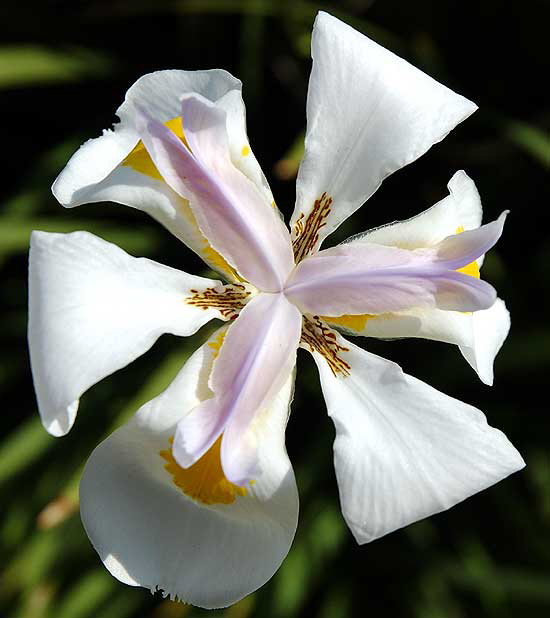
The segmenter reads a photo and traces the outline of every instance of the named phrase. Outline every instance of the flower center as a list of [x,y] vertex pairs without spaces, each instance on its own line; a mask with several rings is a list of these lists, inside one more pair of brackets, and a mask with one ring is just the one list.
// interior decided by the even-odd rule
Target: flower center
[[[230,504],[234,502],[237,496],[245,496],[247,492],[246,488],[238,486],[228,481],[223,472],[220,455],[221,435],[208,451],[198,460],[188,468],[184,469],[176,462],[172,452],[172,448],[160,451],[160,456],[167,462],[164,467],[171,474],[173,482],[185,494],[198,502],[208,505],[219,504]],[[174,439],[170,438],[170,446]]]

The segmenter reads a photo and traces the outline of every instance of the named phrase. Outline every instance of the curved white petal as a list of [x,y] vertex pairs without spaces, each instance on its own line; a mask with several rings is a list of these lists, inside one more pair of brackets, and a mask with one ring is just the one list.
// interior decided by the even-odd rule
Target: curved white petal
[[460,345],[460,351],[485,384],[493,385],[493,364],[496,356],[508,334],[510,327],[510,316],[503,301],[498,299],[490,309],[476,312],[471,316],[473,329],[473,341],[471,345]]
[[444,198],[428,209],[410,219],[396,222],[358,234],[346,240],[344,244],[356,244],[365,242],[397,247],[405,249],[414,249],[433,246],[462,229],[466,231],[480,227],[482,218],[482,207],[480,197],[475,184],[465,172],[461,170],[455,173],[448,183],[449,195]]
[[33,376],[39,409],[45,428],[54,435],[65,435],[74,423],[80,396],[91,386],[110,374],[126,365],[149,349],[161,334],[190,335],[212,318],[223,318],[218,310],[193,306],[186,303],[192,291],[221,286],[220,282],[190,275],[143,258],[131,257],[118,247],[86,232],[63,234],[33,232],[31,239],[29,278],[29,323],[28,334]]
[[320,373],[322,387],[329,413],[335,424],[334,459],[342,509],[345,518],[358,543],[366,543],[415,521],[446,509],[501,480],[525,465],[521,457],[502,432],[489,426],[484,415],[475,408],[443,394],[424,383],[403,373],[398,365],[369,353],[338,336],[336,342],[345,349],[339,353],[349,367],[349,377],[335,377],[325,359],[317,351],[313,354]]
[[296,352],[300,338],[302,318],[298,310],[281,294],[260,294],[251,300],[241,312],[238,318],[229,328],[210,378],[210,387],[214,396],[198,406],[179,423],[174,442],[174,456],[180,465],[187,467],[196,461],[214,442],[222,432],[221,459],[226,478],[239,485],[244,485],[258,473],[258,450],[260,446],[254,440],[244,437],[257,412],[267,405],[287,380],[296,363]]
[[269,204],[273,198],[260,168],[251,150],[246,133],[245,110],[241,95],[241,82],[223,70],[197,71],[166,70],[142,76],[128,91],[124,102],[116,112],[121,121],[111,130],[106,130],[102,136],[88,141],[75,153],[54,183],[52,189],[55,196],[66,208],[92,202],[111,201],[147,212],[204,259],[211,266],[234,281],[233,273],[214,252],[198,227],[187,202],[173,191],[157,174],[152,176],[122,163],[139,141],[135,118],[135,103],[161,122],[166,122],[181,115],[181,96],[187,93],[198,93],[226,110],[231,156],[234,164],[256,184]]
[[302,216],[304,222],[311,213],[316,201],[326,194],[332,201],[325,225],[318,230],[318,239],[312,250],[374,193],[384,178],[419,157],[477,108],[473,103],[451,91],[408,63],[330,15],[320,12],[315,23],[312,42],[313,67],[308,91],[305,154],[298,173],[296,206],[291,223],[296,237],[298,219]]
[[254,184],[232,164],[229,153],[225,111],[199,95],[187,95],[182,100],[182,117],[187,146],[167,127],[143,111],[138,113],[138,126],[142,140],[151,158],[167,183],[180,195],[188,200],[201,230],[216,250],[220,252],[243,277],[264,291],[275,292],[280,290],[294,264],[289,235],[284,223]]
[[166,449],[179,419],[211,394],[207,384],[216,345],[213,338],[193,355],[166,391],[140,409],[134,418],[95,449],[86,465],[80,487],[81,514],[86,531],[105,565],[114,576],[124,583],[162,590],[168,595],[201,607],[214,608],[227,606],[260,587],[274,574],[290,548],[297,524],[298,498],[293,472],[285,450],[284,435],[293,383],[292,375],[269,407],[257,418],[253,429],[261,446],[260,453],[262,474],[243,496],[237,496],[233,503],[205,505],[192,500],[174,485],[159,452]]

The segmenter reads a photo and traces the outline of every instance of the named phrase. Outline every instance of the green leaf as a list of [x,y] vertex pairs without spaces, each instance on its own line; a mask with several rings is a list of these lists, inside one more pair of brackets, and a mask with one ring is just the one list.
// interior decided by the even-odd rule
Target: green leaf
[[56,50],[34,45],[0,47],[0,89],[30,87],[39,84],[74,81],[91,76],[104,74],[110,71],[112,64],[106,57],[98,53],[83,49]]

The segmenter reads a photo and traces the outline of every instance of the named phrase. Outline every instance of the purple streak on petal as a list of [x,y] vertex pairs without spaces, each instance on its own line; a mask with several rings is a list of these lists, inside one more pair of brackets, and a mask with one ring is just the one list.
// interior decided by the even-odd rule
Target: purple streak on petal
[[383,313],[425,306],[460,311],[473,311],[490,307],[496,299],[494,288],[485,282],[446,268],[446,263],[437,263],[437,253],[430,251],[412,251],[372,244],[363,243],[359,245],[343,245],[321,252],[304,260],[298,265],[285,290],[286,296],[304,312],[336,316],[346,314]]
[[257,474],[256,446],[252,434],[247,431],[255,414],[268,405],[286,381],[293,368],[301,331],[301,316],[297,308],[287,301],[283,294],[260,294],[251,300],[228,330],[211,375],[209,384],[215,396],[201,404],[178,423],[173,449],[175,458],[181,466],[188,467],[204,454],[222,432],[222,464],[226,477],[233,483],[244,484]]
[[222,254],[238,271],[243,277],[265,291],[279,291],[293,265],[293,260],[289,234],[283,223],[252,182],[233,166],[229,156],[225,120],[225,112],[195,95],[183,100],[183,109],[186,137],[193,152],[189,151],[178,137],[160,122],[148,116],[144,110],[137,110],[137,126],[144,145],[162,176],[172,189],[189,201],[200,228],[214,248]]

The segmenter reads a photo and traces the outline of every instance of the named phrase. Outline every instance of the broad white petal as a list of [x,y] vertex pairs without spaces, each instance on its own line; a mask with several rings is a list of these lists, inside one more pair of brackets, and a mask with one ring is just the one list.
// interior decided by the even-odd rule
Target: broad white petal
[[223,468],[227,479],[242,486],[257,474],[258,445],[252,440],[244,438],[247,430],[259,410],[266,406],[288,378],[296,363],[296,352],[300,338],[302,319],[298,310],[281,294],[260,294],[249,302],[228,330],[212,373],[210,384],[214,396],[203,403],[179,422],[174,444],[174,454],[179,464],[187,468],[204,454],[223,432],[221,456]]
[[148,350],[162,333],[184,336],[192,334],[212,318],[223,318],[218,310],[190,305],[185,302],[192,294],[190,290],[202,291],[221,286],[220,282],[190,275],[143,258],[131,257],[118,247],[86,232],[63,234],[33,232],[31,239],[29,278],[29,325],[28,334],[32,369],[39,409],[45,428],[55,436],[67,434],[74,421],[80,396],[91,386],[115,371],[123,367]]
[[252,182],[233,165],[229,155],[225,111],[197,95],[189,95],[182,99],[182,116],[188,148],[171,130],[145,113],[139,118],[138,125],[143,142],[156,166],[168,184],[180,195],[188,200],[202,231],[216,250],[220,252],[243,277],[264,291],[275,292],[280,290],[294,264],[289,235],[281,219]]
[[122,164],[140,140],[136,127],[135,103],[147,110],[149,114],[164,123],[180,116],[182,94],[198,93],[227,110],[227,127],[230,138],[231,157],[236,165],[258,185],[269,204],[272,200],[271,193],[251,150],[246,135],[245,110],[241,95],[241,82],[223,70],[199,71],[166,70],[144,75],[128,90],[124,102],[116,112],[121,121],[100,137],[88,141],[75,153],[54,183],[52,189],[57,199],[68,208],[91,202],[112,201],[147,212],[204,259],[212,267],[221,272],[231,280],[236,280],[231,270],[221,257],[214,252],[199,228],[186,200],[177,195],[163,180],[149,161],[140,160],[141,165]]
[[498,299],[490,309],[476,312],[472,315],[473,333],[473,341],[471,345],[461,345],[460,350],[465,358],[486,385],[493,385],[493,364],[496,356],[508,334],[510,327],[510,316],[502,299]]
[[270,407],[257,417],[254,428],[259,443],[262,474],[247,489],[245,496],[237,495],[233,503],[204,505],[190,498],[174,484],[159,453],[168,448],[178,420],[210,395],[208,380],[217,346],[214,337],[193,355],[167,390],[140,409],[134,418],[95,449],[86,465],[80,487],[81,516],[88,535],[108,570],[125,584],[163,590],[167,595],[201,607],[216,608],[230,605],[264,584],[276,571],[290,548],[297,524],[298,498],[293,472],[285,450],[284,434],[292,392],[293,376],[284,385]]
[[315,23],[312,42],[313,67],[308,91],[305,154],[298,173],[296,208],[292,218],[293,238],[299,230],[298,220],[302,217],[302,224],[306,223],[322,196],[332,199],[323,227],[318,228],[318,240],[311,246],[312,250],[374,193],[384,178],[422,155],[477,108],[473,103],[451,91],[408,63],[330,15],[320,12]]
[[475,408],[443,394],[424,383],[403,373],[398,365],[369,353],[338,336],[335,342],[343,348],[338,354],[349,367],[349,375],[335,377],[324,357],[317,352],[313,354],[320,373],[322,387],[329,413],[335,424],[334,459],[342,509],[345,518],[358,543],[366,543],[415,521],[446,509],[501,480],[526,465],[519,454],[502,432],[489,426],[484,415]]

